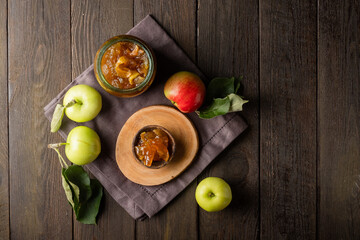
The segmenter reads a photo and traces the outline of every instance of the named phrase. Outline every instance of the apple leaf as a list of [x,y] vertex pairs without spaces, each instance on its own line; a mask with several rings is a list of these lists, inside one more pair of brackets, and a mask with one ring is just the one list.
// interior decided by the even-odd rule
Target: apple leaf
[[228,96],[224,98],[218,98],[214,99],[211,105],[204,109],[200,111],[197,111],[197,115],[198,114],[200,118],[207,119],[213,118],[213,117],[226,114],[229,110],[231,102]]
[[[79,199],[80,194],[80,190],[79,187],[68,180],[66,174],[65,175],[66,168],[62,168],[62,177],[63,187],[65,191],[67,198],[70,204],[74,210],[76,214],[77,214],[79,207],[80,197]],[[70,193],[69,191],[70,189]]]
[[240,82],[243,78],[241,75],[239,78],[235,78],[234,83],[235,90],[234,91],[235,95],[237,93],[240,87],[241,83]]
[[62,143],[58,144],[49,144],[50,148],[54,149],[58,154],[60,163],[62,167],[61,173],[62,183],[63,188],[67,199],[74,211],[76,216],[76,219],[83,223],[88,224],[96,224],[96,217],[98,213],[100,204],[103,194],[103,189],[99,181],[95,179],[90,179],[87,173],[81,166],[75,165],[68,166],[64,160],[59,152],[58,147],[64,144]]
[[100,204],[103,194],[103,189],[99,181],[95,179],[90,179],[88,175],[81,166],[73,165],[62,169],[62,181],[66,196],[75,213],[77,220],[85,224],[96,224],[96,217],[98,213]]
[[229,78],[222,77],[218,77],[211,80],[208,86],[206,96],[207,100],[206,102],[207,106],[202,107],[196,112],[200,118],[208,119],[216,116],[223,115],[230,112],[242,111],[244,104],[248,102],[248,100],[244,100],[241,96],[237,95],[240,87],[240,82],[242,79],[242,77],[237,78],[233,77]]
[[64,168],[62,168],[62,185],[64,189],[67,199],[71,206],[74,208],[73,192],[72,192],[69,182],[67,181],[64,173],[66,169]]
[[230,100],[230,105],[229,112],[243,111],[243,105],[244,104],[250,101],[246,100],[245,100],[240,96],[235,94],[231,94],[228,96]]
[[76,217],[77,220],[85,224],[96,224],[96,217],[98,213],[99,209],[99,208],[103,194],[103,189],[99,181],[95,179],[91,179],[91,186],[92,194],[90,198],[80,206],[79,212]]
[[51,132],[56,132],[60,129],[63,117],[64,116],[65,108],[63,105],[59,104],[57,104],[55,109],[53,115],[51,123]]
[[209,84],[207,88],[206,95],[207,103],[211,103],[213,99],[218,98],[224,98],[230,94],[235,92],[235,88],[234,84],[235,78],[233,77],[229,78],[221,77],[217,77],[213,79],[212,79]]
[[69,183],[74,195],[74,198],[75,208],[77,204],[78,205],[80,200],[79,198],[80,194],[80,190],[78,186],[70,182],[67,183]]
[[77,165],[71,165],[66,169],[64,173],[67,180],[71,183],[75,185],[79,188],[80,192],[79,198],[79,202],[83,202],[88,200],[91,196],[92,192],[90,184],[90,179],[88,175],[82,167]]

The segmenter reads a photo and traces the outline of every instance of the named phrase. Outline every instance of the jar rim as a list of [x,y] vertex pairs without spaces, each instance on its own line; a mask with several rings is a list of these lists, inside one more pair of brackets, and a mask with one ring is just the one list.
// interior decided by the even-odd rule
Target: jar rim
[[[119,35],[109,39],[104,43],[102,45],[98,51],[95,58],[95,65],[94,67],[95,73],[100,81],[105,84],[107,88],[115,92],[123,94],[130,94],[139,91],[143,88],[147,86],[147,84],[151,81],[155,66],[155,61],[154,54],[151,48],[142,40],[134,36],[130,35]],[[147,74],[144,80],[137,86],[133,88],[127,89],[116,88],[109,83],[104,76],[101,67],[101,61],[107,49],[111,46],[119,42],[130,42],[138,45],[144,50],[149,61],[149,69]]]

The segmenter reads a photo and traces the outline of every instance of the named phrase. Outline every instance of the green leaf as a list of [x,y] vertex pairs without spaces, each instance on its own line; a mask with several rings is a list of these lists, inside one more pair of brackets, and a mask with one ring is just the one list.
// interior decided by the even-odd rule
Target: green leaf
[[234,83],[235,79],[234,77],[228,78],[220,77],[218,77],[211,80],[207,88],[206,94],[206,98],[208,103],[211,103],[213,99],[218,98],[224,98],[230,94],[235,92]]
[[103,189],[101,185],[98,180],[94,179],[91,179],[91,184],[92,194],[90,199],[89,199],[81,205],[79,212],[76,219],[80,222],[84,223],[85,224],[96,224],[96,217],[98,213],[99,209],[99,208],[103,194]]
[[80,194],[80,190],[78,186],[70,182],[67,182],[70,184],[71,188],[73,191],[73,197],[75,205],[77,205],[78,204],[80,200],[79,198]]
[[65,175],[64,173],[66,169],[64,168],[62,168],[62,185],[64,189],[67,199],[71,206],[74,208],[74,204],[75,206],[73,199],[73,193],[71,189],[70,185],[66,179]]
[[55,109],[53,115],[51,123],[51,132],[56,132],[60,129],[63,117],[64,116],[65,108],[63,105],[59,104],[57,104]]
[[[79,207],[79,203],[80,199],[79,198],[80,194],[80,190],[79,187],[68,180],[66,175],[65,173],[66,169],[64,168],[62,168],[62,176],[63,186],[69,202],[76,213],[78,212]],[[67,194],[67,189],[66,190],[64,185],[64,184],[68,186],[66,188],[68,188],[71,190],[71,202],[69,199],[68,192]]]
[[206,103],[196,112],[200,118],[208,119],[216,116],[223,115],[230,112],[242,111],[243,105],[249,101],[245,100],[237,94],[240,88],[242,76],[238,78],[233,77],[229,78],[223,77],[218,77],[211,80],[208,86],[206,94]]
[[240,87],[241,83],[240,82],[243,78],[241,75],[239,78],[235,78],[234,82],[235,88],[234,93],[236,94],[238,91]]
[[250,101],[244,99],[238,95],[234,94],[231,94],[228,96],[230,100],[230,105],[229,112],[233,112],[242,111],[243,109],[243,104],[244,104]]
[[72,165],[67,168],[64,173],[67,180],[78,187],[80,192],[79,201],[80,203],[85,201],[89,199],[91,196],[92,192],[90,184],[90,179],[88,175],[81,166],[76,165]]
[[62,168],[62,184],[65,191],[66,196],[69,203],[72,207],[75,213],[77,220],[85,224],[96,224],[96,217],[99,211],[99,208],[103,194],[103,188],[98,180],[94,179],[90,179],[88,175],[81,166],[73,165],[67,168]]
[[229,97],[224,97],[226,98],[218,98],[214,99],[211,105],[203,110],[197,111],[198,114],[200,118],[208,119],[217,116],[226,114],[229,110],[230,106],[230,102],[231,104]]

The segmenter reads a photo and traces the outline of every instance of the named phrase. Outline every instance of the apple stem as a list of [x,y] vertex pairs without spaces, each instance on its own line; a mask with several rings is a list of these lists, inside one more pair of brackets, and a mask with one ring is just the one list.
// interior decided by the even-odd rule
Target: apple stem
[[66,162],[60,153],[58,148],[61,146],[69,144],[67,143],[56,143],[54,144],[48,144],[48,148],[50,148],[57,152],[59,161],[62,168],[68,168],[68,166]]
[[210,197],[214,197],[215,195],[215,194],[211,192],[207,195]]
[[56,143],[52,144],[48,144],[48,148],[55,149],[55,148],[59,148],[59,147],[64,145],[68,145],[68,143]]
[[77,103],[81,105],[83,103],[75,99],[74,99],[68,103],[65,107],[66,108],[70,107],[76,104]]

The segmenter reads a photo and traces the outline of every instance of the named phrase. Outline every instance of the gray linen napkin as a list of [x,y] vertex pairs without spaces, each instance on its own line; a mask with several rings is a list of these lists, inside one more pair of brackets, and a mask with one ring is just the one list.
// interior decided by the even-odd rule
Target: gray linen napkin
[[[97,84],[92,65],[80,75],[53,99],[44,109],[46,116],[50,122],[57,103],[61,103],[64,95],[68,89],[77,84],[87,84],[98,90],[102,96],[103,106],[99,115],[93,120],[83,124],[93,129],[99,134],[102,144],[102,152],[96,161],[85,166],[98,179],[113,198],[135,219],[141,219],[154,216],[158,212],[193,181],[219,153],[229,145],[248,126],[238,114],[229,114],[208,120],[203,120],[197,117],[195,113],[187,114],[194,124],[199,134],[200,146],[197,157],[187,169],[175,179],[162,185],[147,187],[132,182],[126,178],[118,168],[115,158],[115,146],[118,134],[126,121],[133,113],[147,106],[158,104],[171,105],[170,101],[166,99],[163,93],[164,82],[174,73],[183,70],[195,72],[204,80],[204,76],[195,65],[150,15],[149,15],[127,33],[145,40],[153,48],[158,62],[157,75],[151,87],[142,95],[132,98],[118,98],[107,93]],[[80,124],[71,121],[65,117],[59,133],[65,140],[70,130]]]

